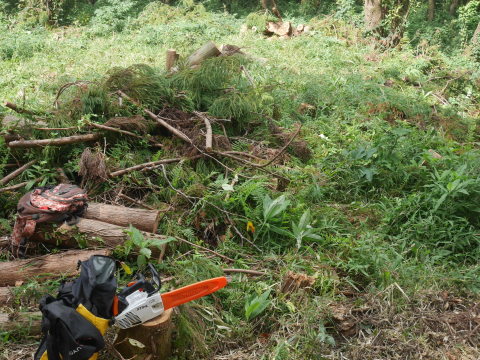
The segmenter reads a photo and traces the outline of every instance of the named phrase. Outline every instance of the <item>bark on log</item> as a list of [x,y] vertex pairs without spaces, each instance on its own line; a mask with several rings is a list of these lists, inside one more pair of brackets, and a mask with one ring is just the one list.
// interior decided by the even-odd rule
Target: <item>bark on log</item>
[[7,101],[7,102],[4,103],[4,106],[18,113],[23,114],[33,115],[37,115],[38,114],[33,111],[22,108],[17,105]]
[[90,256],[98,254],[101,255],[108,255],[111,251],[107,249],[101,250],[73,250],[57,254],[50,254],[30,259],[9,261],[10,262],[0,262],[0,286],[15,285],[15,281],[24,281],[32,278],[36,278],[42,280],[50,278],[57,278],[62,275],[69,276],[74,275],[78,273],[77,268],[78,260],[82,261],[87,260]]
[[128,227],[130,224],[140,230],[155,233],[157,232],[159,221],[161,220],[162,214],[159,210],[149,210],[119,206],[110,205],[98,203],[90,203],[86,211],[83,215],[84,218],[107,222],[111,224]]
[[6,176],[4,178],[0,179],[0,185],[3,185],[7,183],[22,173],[32,165],[36,162],[36,160],[32,160]]
[[32,148],[50,146],[60,146],[70,144],[86,142],[93,141],[97,140],[101,138],[101,134],[84,134],[82,135],[77,135],[66,137],[51,139],[27,140],[22,140],[12,141],[8,143],[8,146],[12,148]]
[[166,55],[166,69],[169,73],[170,72],[175,64],[179,57],[179,54],[173,49],[168,49]]
[[10,314],[4,313],[0,313],[0,332],[5,331],[21,331],[24,335],[26,331],[30,335],[36,335],[40,334],[41,330],[41,323],[42,313],[39,311],[35,312],[22,312],[13,316]]
[[[13,185],[6,187],[0,188],[0,193],[4,192],[17,190],[25,186],[31,182],[29,181],[25,181],[27,182],[24,182]],[[43,178],[44,177],[40,177],[38,178],[33,180],[34,183],[36,183],[42,180]]]
[[473,45],[478,45],[479,41],[480,31],[480,21],[477,25],[476,29],[472,37],[472,39],[471,41]]
[[220,51],[215,44],[211,41],[204,45],[192,54],[191,54],[187,60],[187,65],[190,66],[198,65],[199,64],[207,58],[219,56],[221,53]]
[[[145,323],[129,329],[120,330],[114,345],[117,350],[125,359],[134,357],[137,359],[146,359],[151,355],[150,359],[161,360],[167,360],[171,352],[171,342],[173,325],[172,322],[172,309],[168,309],[160,316]],[[134,346],[137,344],[129,339],[139,341],[144,347]]]
[[[80,242],[85,240],[85,247],[102,247],[113,248],[124,243],[128,238],[124,227],[100,221],[90,219],[80,218],[77,224],[70,226],[65,223],[56,228],[54,224],[38,224],[35,232],[29,240],[35,242],[39,242],[69,248],[77,248],[80,246],[78,238],[78,235],[84,235]],[[166,250],[166,246],[162,246],[160,250],[156,247],[152,248],[152,256],[161,256]],[[147,232],[143,232],[145,238],[166,239],[161,235],[154,234]]]
[[13,300],[14,296],[14,295],[10,287],[0,287],[0,306],[3,305],[7,304]]

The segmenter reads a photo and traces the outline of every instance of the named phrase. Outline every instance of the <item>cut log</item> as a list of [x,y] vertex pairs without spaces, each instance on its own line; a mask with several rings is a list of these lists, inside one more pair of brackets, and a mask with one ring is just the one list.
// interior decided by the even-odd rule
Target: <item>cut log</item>
[[0,313],[0,332],[5,331],[18,331],[23,334],[27,333],[29,335],[36,335],[40,334],[41,330],[41,322],[42,314],[39,310],[38,312],[23,312],[16,314]]
[[[35,233],[28,239],[31,241],[44,243],[69,248],[78,248],[80,245],[88,247],[105,247],[113,249],[117,246],[122,244],[129,238],[125,231],[127,228],[116,225],[96,220],[80,218],[76,225],[70,226],[65,223],[57,227],[57,224],[38,224]],[[162,256],[166,250],[165,244],[159,250],[157,246],[152,248],[152,256]],[[157,239],[161,240],[166,238],[165,236],[144,232],[143,235],[147,238]],[[78,235],[84,235],[80,240]]]
[[275,34],[279,36],[287,36],[291,35],[292,31],[292,27],[291,22],[285,21],[287,22],[268,22],[267,25],[266,32],[271,34]]
[[208,58],[219,56],[221,53],[220,51],[215,44],[211,41],[204,45],[192,54],[191,54],[187,60],[187,65],[190,66],[198,65],[199,64],[203,61]]
[[169,73],[171,71],[179,57],[179,54],[173,49],[168,49],[166,53],[166,69]]
[[171,344],[173,324],[172,323],[172,309],[168,309],[160,316],[145,323],[129,329],[120,330],[114,345],[117,350],[125,359],[135,357],[135,359],[146,359],[151,355],[150,359],[161,360],[167,360],[171,352]]
[[106,255],[110,254],[110,250],[104,249],[102,250],[73,250],[57,254],[50,254],[30,259],[9,261],[7,262],[0,262],[0,286],[13,286],[18,281],[22,281],[34,278],[41,280],[52,278],[58,278],[61,276],[70,276],[78,274],[77,268],[78,260],[82,261],[86,260],[93,255]]
[[66,137],[50,139],[28,140],[22,140],[10,141],[8,144],[9,147],[14,148],[33,148],[49,146],[60,146],[70,144],[86,142],[93,141],[97,140],[101,138],[101,134],[84,134],[82,135],[77,135]]
[[3,305],[10,303],[14,298],[14,295],[10,287],[0,287],[0,306]]
[[159,210],[149,210],[119,206],[110,205],[98,203],[89,203],[87,210],[83,215],[84,218],[107,222],[111,224],[128,227],[130,224],[140,230],[155,233],[157,232],[159,221],[161,220],[162,214]]

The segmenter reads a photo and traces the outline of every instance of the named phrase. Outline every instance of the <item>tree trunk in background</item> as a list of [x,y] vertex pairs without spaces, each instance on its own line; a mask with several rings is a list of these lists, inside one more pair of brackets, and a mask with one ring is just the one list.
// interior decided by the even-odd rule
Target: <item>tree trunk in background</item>
[[452,0],[451,4],[450,5],[449,11],[450,15],[454,15],[457,9],[459,4],[459,0]]
[[480,33],[480,21],[477,25],[476,29],[472,37],[472,39],[471,41],[473,45],[478,45],[479,41]]
[[376,28],[380,25],[383,18],[383,13],[382,4],[381,0],[365,0],[364,4],[364,8],[365,24],[366,30],[372,30]]
[[433,21],[435,13],[435,0],[429,0],[428,3],[428,21]]

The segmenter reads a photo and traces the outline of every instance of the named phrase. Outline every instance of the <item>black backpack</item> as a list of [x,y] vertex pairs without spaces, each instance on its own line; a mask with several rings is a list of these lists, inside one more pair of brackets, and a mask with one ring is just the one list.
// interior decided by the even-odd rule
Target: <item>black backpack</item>
[[115,262],[113,258],[107,256],[95,255],[85,261],[79,263],[81,270],[80,277],[71,282],[63,283],[56,298],[49,295],[43,297],[40,303],[40,309],[42,313],[42,331],[44,335],[39,347],[35,353],[34,360],[95,360],[105,344],[103,338],[113,316],[112,308],[117,286],[115,275]]

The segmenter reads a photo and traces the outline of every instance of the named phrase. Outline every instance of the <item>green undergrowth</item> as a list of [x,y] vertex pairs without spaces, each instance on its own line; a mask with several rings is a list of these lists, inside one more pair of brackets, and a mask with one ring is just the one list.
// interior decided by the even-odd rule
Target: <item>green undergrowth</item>
[[[313,32],[289,39],[266,38],[258,31],[240,32],[242,22],[254,27],[269,17],[256,12],[245,18],[226,12],[213,12],[219,5],[213,1],[201,5],[187,2],[177,6],[127,2],[114,11],[86,9],[72,26],[61,27],[24,26],[2,17],[0,41],[0,97],[38,113],[38,117],[52,127],[77,127],[66,132],[33,130],[21,135],[38,138],[57,137],[84,132],[89,122],[103,123],[113,117],[142,115],[141,107],[127,100],[119,101],[119,89],[155,112],[173,108],[188,112],[198,110],[228,121],[223,123],[233,151],[254,152],[281,148],[286,141],[273,133],[279,127],[290,137],[298,123],[303,126],[298,139],[305,140],[313,156],[302,157],[290,146],[282,163],[265,168],[275,175],[223,158],[224,167],[211,160],[184,161],[143,172],[135,172],[97,184],[86,183],[93,198],[114,199],[118,190],[151,206],[172,205],[160,223],[158,232],[169,237],[167,257],[157,265],[163,277],[174,277],[163,286],[167,290],[221,274],[224,267],[255,269],[267,273],[259,278],[233,273],[231,284],[214,295],[181,307],[176,318],[175,353],[176,359],[211,358],[216,355],[255,353],[258,359],[316,359],[349,346],[333,323],[329,305],[342,303],[352,293],[359,307],[368,295],[387,292],[398,309],[406,309],[420,291],[449,292],[468,297],[479,293],[480,258],[479,213],[480,193],[478,135],[479,68],[466,54],[452,57],[433,46],[407,45],[383,52],[339,16],[310,20]],[[17,199],[42,176],[42,185],[55,183],[56,168],[61,166],[72,180],[79,182],[79,159],[87,144],[17,151],[9,148],[0,139],[0,177],[12,171],[4,165],[39,160],[12,183],[29,182],[20,192],[0,193],[0,236],[11,232]],[[90,148],[105,155],[106,166],[113,171],[149,161],[185,155],[180,140],[158,133],[162,149],[150,148],[148,142],[110,134]],[[157,263],[155,249],[160,243],[149,243],[131,229],[128,245],[117,249],[115,255],[135,270],[147,260]],[[207,41],[240,46],[245,55],[212,58],[193,70],[185,65],[188,55]],[[11,308],[33,308],[27,297],[36,302],[42,292],[54,292],[54,284],[22,284]],[[292,294],[281,293],[281,285],[288,271],[303,273],[316,279],[311,289]],[[176,73],[164,72],[165,51],[174,47],[181,55]],[[173,238],[178,237],[212,249],[234,260],[231,264]],[[3,333],[5,342],[25,340],[21,336],[9,337]],[[0,115],[17,115],[0,106]],[[294,14],[297,24],[306,20],[301,14]],[[215,134],[223,135],[223,128],[214,125]],[[120,271],[122,285],[129,277]],[[26,122],[35,119],[24,114]]]

